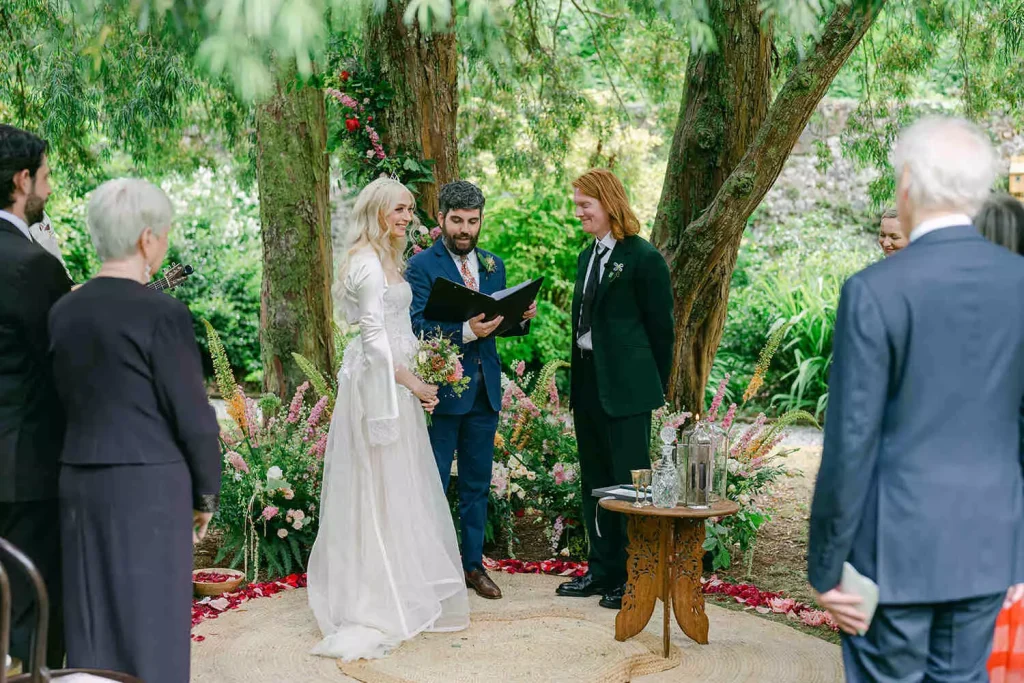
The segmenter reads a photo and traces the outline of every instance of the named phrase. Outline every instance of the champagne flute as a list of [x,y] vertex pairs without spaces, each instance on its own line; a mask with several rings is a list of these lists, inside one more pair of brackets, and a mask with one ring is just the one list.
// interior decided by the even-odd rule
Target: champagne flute
[[651,469],[640,470],[641,474],[641,485],[643,492],[641,507],[649,507],[653,504],[648,493],[650,487],[653,479],[653,473]]
[[641,490],[643,486],[643,474],[645,470],[639,469],[634,470],[630,470],[632,481],[635,491],[635,500],[632,504],[632,507],[636,508],[640,508],[644,507],[641,496]]

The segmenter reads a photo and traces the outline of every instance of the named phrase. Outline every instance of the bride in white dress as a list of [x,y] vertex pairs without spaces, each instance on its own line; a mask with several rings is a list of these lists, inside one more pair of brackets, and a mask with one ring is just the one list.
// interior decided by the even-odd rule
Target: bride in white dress
[[347,660],[385,656],[392,648],[424,631],[457,631],[469,626],[469,606],[454,526],[430,445],[423,410],[435,407],[437,387],[420,381],[409,369],[418,344],[410,323],[411,288],[402,277],[405,230],[413,220],[414,198],[401,183],[381,178],[367,185],[356,200],[350,245],[341,262],[334,298],[350,324],[359,324],[359,336],[347,346],[338,380],[338,394],[327,443],[320,507],[320,528],[308,564],[308,600],[324,637],[312,653]]

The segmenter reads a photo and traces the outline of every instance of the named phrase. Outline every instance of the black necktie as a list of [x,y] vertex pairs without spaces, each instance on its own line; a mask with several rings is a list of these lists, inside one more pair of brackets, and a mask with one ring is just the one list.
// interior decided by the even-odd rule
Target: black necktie
[[600,244],[596,245],[596,253],[592,261],[585,286],[582,304],[580,324],[578,330],[578,338],[591,331],[591,327],[594,302],[599,282],[599,274],[603,257],[607,252],[607,248]]

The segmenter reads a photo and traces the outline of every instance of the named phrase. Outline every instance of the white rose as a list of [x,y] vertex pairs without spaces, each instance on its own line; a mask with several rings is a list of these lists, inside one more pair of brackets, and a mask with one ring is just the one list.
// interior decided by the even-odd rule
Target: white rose
[[564,557],[568,557],[570,554],[569,548],[565,547],[560,551],[560,555]]
[[267,479],[278,479],[282,478],[283,474],[281,468],[277,466],[273,466],[267,470]]
[[526,477],[529,481],[535,481],[536,479],[536,475],[534,472],[530,471],[531,472],[527,472]]
[[[302,520],[296,520],[293,525],[292,525],[295,530],[301,530],[303,526],[303,524]],[[282,529],[282,531],[286,531],[284,530]]]
[[277,534],[279,538],[283,539],[287,537],[288,533],[287,529],[282,528],[278,530]]
[[517,493],[518,498],[521,499],[521,500],[525,498],[525,493],[521,488]]

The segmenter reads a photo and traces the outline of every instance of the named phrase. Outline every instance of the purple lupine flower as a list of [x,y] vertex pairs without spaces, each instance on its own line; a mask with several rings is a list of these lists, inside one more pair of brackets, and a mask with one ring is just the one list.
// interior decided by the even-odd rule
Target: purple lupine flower
[[325,453],[328,435],[326,433],[321,435],[317,442],[311,447],[310,453],[318,459],[323,459]]
[[736,403],[732,403],[729,408],[724,418],[721,426],[723,430],[727,432],[730,430],[734,420],[737,407]]
[[328,402],[327,396],[322,396],[317,402],[311,412],[307,421],[307,425],[312,428],[318,425],[322,417]]
[[708,417],[709,421],[713,422],[717,421],[718,411],[722,403],[729,379],[730,379],[731,375],[729,372],[724,377],[720,382],[718,386],[709,410]]
[[302,384],[298,387],[290,405],[289,413],[286,419],[288,423],[293,424],[297,422],[299,417],[299,413],[301,409],[305,392],[308,390],[310,385],[308,381]]

